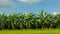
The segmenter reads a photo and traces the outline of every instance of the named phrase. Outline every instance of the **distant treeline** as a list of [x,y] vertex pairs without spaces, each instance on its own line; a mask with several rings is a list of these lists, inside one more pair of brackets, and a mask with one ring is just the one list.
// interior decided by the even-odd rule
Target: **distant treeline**
[[20,13],[16,14],[18,13],[13,13],[9,15],[5,15],[4,13],[2,14],[0,14],[0,30],[5,29],[43,29],[48,28],[46,29],[53,28],[60,28],[60,14],[55,15],[49,14],[48,13],[43,11],[44,10],[41,10],[38,15],[32,13],[28,13],[24,14]]

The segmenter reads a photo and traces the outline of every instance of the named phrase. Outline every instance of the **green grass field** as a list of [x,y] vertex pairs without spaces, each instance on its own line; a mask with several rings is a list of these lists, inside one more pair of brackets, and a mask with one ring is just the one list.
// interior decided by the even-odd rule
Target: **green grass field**
[[0,34],[60,34],[60,29],[48,29],[38,30],[34,30],[28,29],[30,30],[0,30]]

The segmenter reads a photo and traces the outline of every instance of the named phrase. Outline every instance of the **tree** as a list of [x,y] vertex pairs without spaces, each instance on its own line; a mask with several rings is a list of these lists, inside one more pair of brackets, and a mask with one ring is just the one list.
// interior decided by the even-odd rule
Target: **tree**
[[24,15],[22,13],[18,13],[18,21],[17,19],[19,27],[21,29],[25,28],[24,27]]

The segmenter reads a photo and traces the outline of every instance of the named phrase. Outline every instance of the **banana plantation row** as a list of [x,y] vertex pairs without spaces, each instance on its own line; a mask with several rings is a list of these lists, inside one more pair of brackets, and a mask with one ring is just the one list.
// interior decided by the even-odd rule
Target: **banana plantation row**
[[43,11],[44,10],[41,10],[38,15],[32,13],[28,13],[24,14],[20,13],[16,14],[18,13],[13,13],[9,15],[5,15],[4,13],[2,14],[0,14],[0,30],[3,29],[42,29],[49,28],[47,29],[52,28],[59,28],[60,26],[60,14],[55,15],[49,14],[48,13]]

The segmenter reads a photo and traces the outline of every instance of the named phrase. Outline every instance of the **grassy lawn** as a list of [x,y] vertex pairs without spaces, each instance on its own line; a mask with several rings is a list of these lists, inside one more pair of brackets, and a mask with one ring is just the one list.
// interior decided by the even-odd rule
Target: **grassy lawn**
[[30,30],[0,30],[0,34],[60,34],[60,29],[48,29],[38,30],[34,30],[28,29]]

